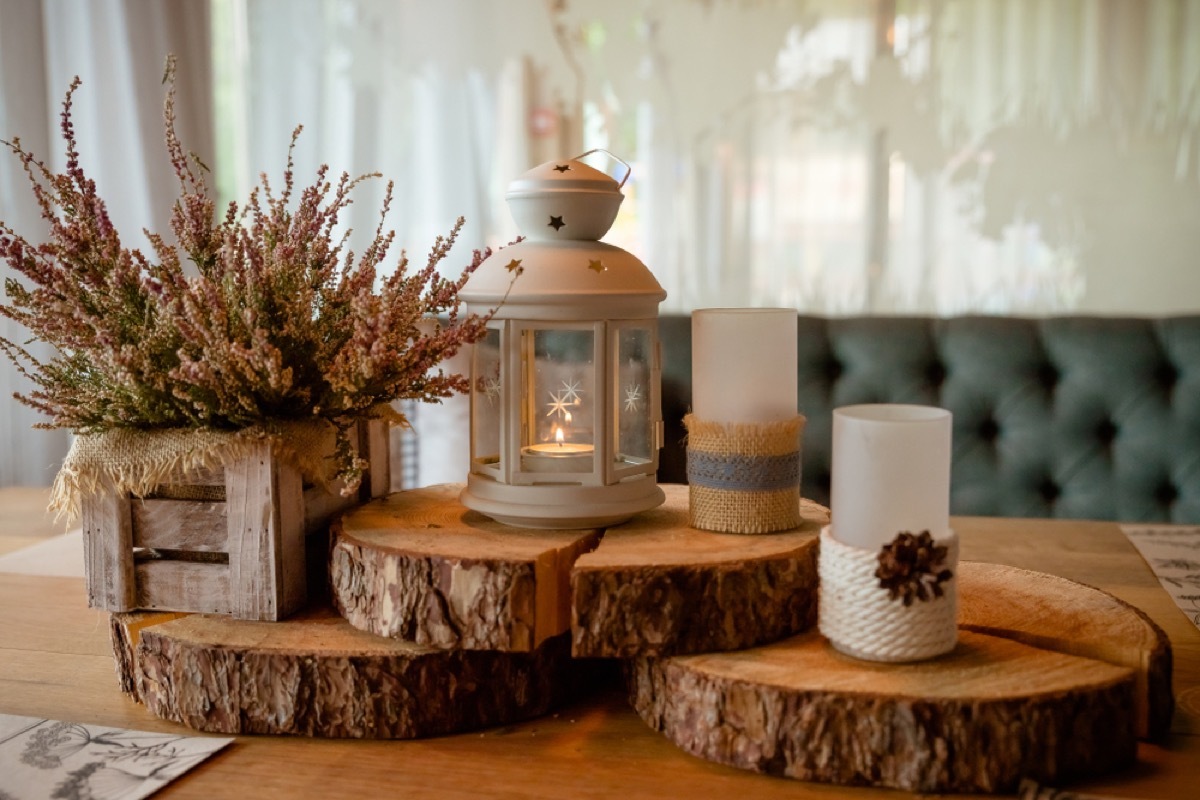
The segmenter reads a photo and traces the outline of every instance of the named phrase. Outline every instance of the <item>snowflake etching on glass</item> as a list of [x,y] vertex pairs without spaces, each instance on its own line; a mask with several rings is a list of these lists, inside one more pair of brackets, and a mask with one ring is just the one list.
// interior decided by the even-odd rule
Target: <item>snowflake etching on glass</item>
[[624,409],[628,412],[636,412],[640,409],[643,396],[643,390],[641,384],[631,383],[625,388]]
[[500,397],[502,390],[502,382],[498,376],[491,376],[484,379],[483,384],[483,391],[488,400],[489,406],[494,406],[496,402]]
[[568,408],[572,403],[568,401],[564,392],[554,392],[550,392],[551,401],[547,404],[548,410],[546,416],[558,415],[560,418],[569,419],[570,415]]
[[563,387],[562,392],[564,401],[568,402],[574,405],[578,405],[581,401],[581,396],[582,392],[579,380],[570,380],[572,381],[562,380]]

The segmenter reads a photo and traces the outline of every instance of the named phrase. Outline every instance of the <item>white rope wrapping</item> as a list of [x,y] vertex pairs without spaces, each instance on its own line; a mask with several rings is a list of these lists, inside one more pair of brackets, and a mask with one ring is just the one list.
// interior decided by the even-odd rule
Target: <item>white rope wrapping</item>
[[[875,575],[878,564],[878,551],[871,551],[844,544],[833,537],[830,526],[824,526],[820,536],[819,561],[820,594],[819,601],[819,629],[839,652],[865,660],[884,662],[915,661],[934,657],[954,649],[957,639],[957,580],[954,576],[941,584],[944,596],[925,601],[915,600],[907,607],[898,599],[892,600]],[[946,568],[956,570],[958,555],[958,536],[952,530],[935,541],[947,547]]]

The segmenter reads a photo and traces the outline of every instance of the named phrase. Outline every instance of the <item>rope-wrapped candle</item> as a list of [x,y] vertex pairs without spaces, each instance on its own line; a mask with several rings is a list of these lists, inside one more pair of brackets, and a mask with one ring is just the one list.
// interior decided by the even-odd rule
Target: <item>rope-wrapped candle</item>
[[721,532],[764,533],[792,529],[800,524],[799,500],[801,439],[806,419],[797,414],[797,315],[793,309],[704,309],[693,312],[693,413],[684,418],[688,439],[689,523],[694,527]]
[[949,495],[952,423],[950,412],[939,408],[909,405],[858,405],[834,410],[831,491],[831,525],[822,531],[819,567],[821,590],[818,627],[839,651],[871,661],[909,661],[933,657],[952,650],[957,640],[955,570],[957,566],[957,538],[949,526]]

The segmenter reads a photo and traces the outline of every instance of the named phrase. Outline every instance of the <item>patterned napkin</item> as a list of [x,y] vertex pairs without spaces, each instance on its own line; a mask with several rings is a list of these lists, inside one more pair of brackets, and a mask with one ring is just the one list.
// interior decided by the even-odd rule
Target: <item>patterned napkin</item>
[[1122,530],[1139,551],[1162,585],[1192,622],[1200,629],[1200,526],[1138,526],[1122,525]]
[[0,715],[0,800],[41,800],[45,798],[116,800],[136,800],[147,797],[231,742],[231,738],[194,737],[135,731],[27,717]]

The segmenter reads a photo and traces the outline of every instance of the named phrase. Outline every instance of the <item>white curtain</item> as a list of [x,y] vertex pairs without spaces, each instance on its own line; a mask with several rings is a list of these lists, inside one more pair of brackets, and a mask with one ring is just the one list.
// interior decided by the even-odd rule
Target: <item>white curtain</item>
[[[604,146],[634,165],[621,215],[607,240],[639,254],[667,289],[666,311],[717,305],[783,305],[814,313],[1161,313],[1200,310],[1200,273],[1193,265],[1200,238],[1200,37],[1200,0],[1143,3],[1138,0],[920,0],[902,4],[864,0],[654,0],[450,0],[432,4],[415,0],[216,0],[236,74],[237,163],[279,171],[292,125],[308,125],[297,157],[302,176],[322,161],[352,172],[379,170],[399,183],[394,223],[401,242],[418,253],[460,213],[469,219],[465,245],[504,243],[515,234],[501,200],[506,182],[533,164]],[[466,416],[461,404],[418,409],[419,483],[461,479],[466,470]],[[355,211],[354,227],[367,229],[378,197],[366,194]],[[224,182],[240,195],[254,176],[245,168]]]
[[[501,200],[506,181],[534,162],[606,146],[635,165],[622,215],[608,240],[640,254],[668,289],[667,311],[717,304],[783,304],[818,313],[1155,313],[1193,309],[1200,284],[1186,260],[1200,242],[1188,216],[1200,210],[1200,0],[1145,3],[1134,0],[922,0],[901,4],[862,0],[739,2],[735,0],[455,0],[429,4],[413,0],[215,0],[239,11],[244,119],[243,163],[277,170],[293,123],[309,125],[299,162],[309,169],[321,160],[351,171],[380,170],[402,182],[397,214],[401,242],[419,249],[459,214],[467,215],[470,244],[501,242],[513,233]],[[1132,261],[1145,262],[1152,274],[1129,284]]]
[[[421,266],[436,237],[447,233],[460,215],[467,221],[458,245],[442,267],[447,274],[456,274],[470,261],[472,249],[511,241],[518,234],[501,201],[507,182],[535,162],[558,155],[565,125],[552,121],[552,131],[539,139],[530,135],[528,108],[541,102],[554,109],[553,98],[538,99],[548,83],[534,74],[526,53],[555,46],[541,2],[482,3],[472,0],[428,2],[250,0],[217,4],[216,46],[237,68],[231,76],[224,120],[240,121],[240,130],[229,136],[231,157],[219,171],[231,199],[244,199],[261,170],[274,179],[281,175],[294,126],[305,126],[294,152],[297,182],[309,181],[321,164],[328,164],[334,174],[380,172],[383,178],[363,186],[344,221],[358,235],[375,230],[386,180],[396,181],[389,225],[398,234],[393,264],[404,246],[415,267]],[[466,474],[468,417],[465,398],[453,398],[441,404],[405,407],[414,425],[403,446],[408,483],[460,482]],[[450,371],[467,372],[466,353],[444,367]]]
[[[19,137],[24,147],[42,158],[54,171],[64,167],[64,147],[58,131],[61,102],[74,75],[84,80],[76,95],[73,115],[82,167],[94,180],[128,246],[146,248],[143,229],[170,233],[167,221],[177,188],[163,142],[162,107],[165,90],[161,83],[166,56],[173,51],[178,57],[178,131],[186,146],[211,162],[213,155],[208,10],[206,4],[143,0],[6,0],[0,7],[0,137]],[[5,358],[0,363],[0,485],[49,485],[69,443],[66,432],[33,430],[31,425],[45,420],[11,398],[14,391],[28,392],[30,385]],[[45,230],[18,161],[6,150],[0,153],[0,219],[31,241],[39,241]],[[3,336],[22,343],[25,332],[1,318]]]
[[[296,150],[297,180],[305,181],[321,162],[352,173],[378,171],[398,183],[390,223],[416,263],[461,214],[468,226],[446,269],[458,271],[476,246],[503,244],[517,235],[502,201],[507,181],[536,163],[605,146],[634,166],[621,215],[607,240],[640,255],[668,291],[665,312],[715,305],[783,305],[814,313],[1167,313],[1199,310],[1200,192],[1200,0],[1144,3],[1137,0],[917,0],[903,4],[865,0],[440,0],[211,0],[204,2],[11,0],[0,6],[3,135],[19,135],[39,152],[56,155],[56,107],[72,73],[85,77],[76,111],[85,165],[97,178],[124,230],[162,227],[166,208],[158,119],[161,59],[169,49],[181,54],[181,99],[200,114],[180,117],[189,146],[207,153],[206,114],[210,66],[218,127],[213,164],[225,199],[242,200],[262,170],[279,179],[293,126],[306,126]],[[457,403],[416,409],[417,483],[462,479],[466,461],[466,410]],[[38,225],[10,163],[0,165],[3,217],[26,230]],[[374,229],[384,183],[367,185],[344,222],[365,235]],[[29,415],[5,405],[4,438],[20,444],[54,441],[52,434],[27,434]],[[47,481],[55,456],[33,463],[32,449],[3,481]],[[208,64],[208,11],[211,7],[215,58]],[[8,394],[16,380],[5,365],[0,386]]]

